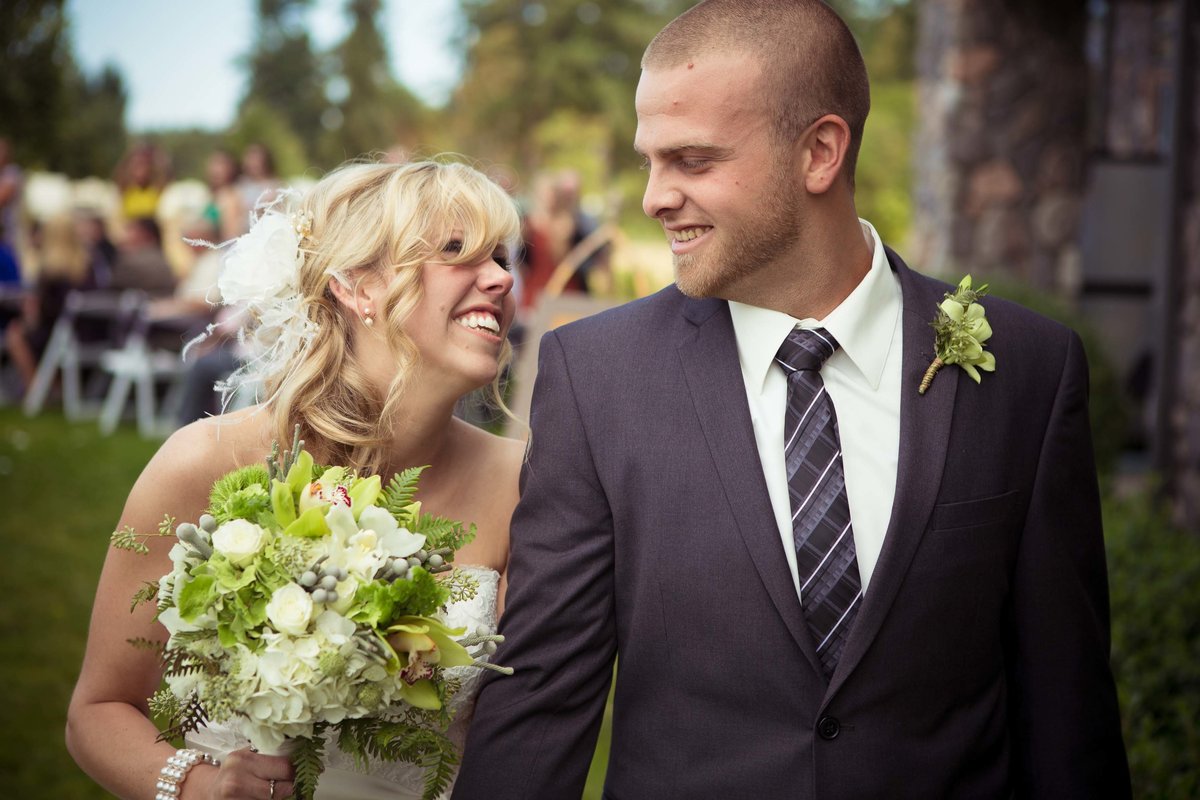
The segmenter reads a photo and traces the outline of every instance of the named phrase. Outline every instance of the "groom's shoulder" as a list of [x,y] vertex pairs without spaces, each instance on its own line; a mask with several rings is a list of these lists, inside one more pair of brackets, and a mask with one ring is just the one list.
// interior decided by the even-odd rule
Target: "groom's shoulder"
[[[1068,340],[1076,336],[1075,332],[1065,324],[1028,307],[1017,300],[1005,298],[1009,291],[1003,287],[993,287],[990,293],[982,297],[979,302],[986,310],[988,321],[994,331],[1003,331],[1005,335],[1001,339],[1017,346],[1052,347],[1056,344],[1066,345]],[[918,291],[906,293],[905,301],[906,307],[912,298],[922,303],[915,313],[923,313],[927,305],[931,322],[936,313],[936,307],[944,298],[946,294],[954,291],[955,286],[943,280],[907,267],[907,278]],[[988,344],[993,348],[1000,342],[994,341]]]
[[607,349],[615,347],[624,348],[652,342],[662,342],[681,321],[683,308],[687,298],[672,284],[655,293],[575,321],[554,329],[553,334],[564,346]]

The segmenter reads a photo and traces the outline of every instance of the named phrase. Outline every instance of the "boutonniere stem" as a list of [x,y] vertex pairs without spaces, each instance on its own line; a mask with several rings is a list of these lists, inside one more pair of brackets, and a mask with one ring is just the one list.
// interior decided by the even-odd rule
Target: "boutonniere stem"
[[962,278],[955,292],[947,292],[943,301],[939,304],[937,317],[931,324],[935,331],[935,357],[927,369],[917,391],[922,395],[926,392],[938,371],[945,365],[958,364],[978,384],[981,380],[979,370],[994,371],[996,364],[994,354],[984,350],[984,344],[993,334],[984,309],[977,300],[987,293],[987,284],[973,289],[971,275]]

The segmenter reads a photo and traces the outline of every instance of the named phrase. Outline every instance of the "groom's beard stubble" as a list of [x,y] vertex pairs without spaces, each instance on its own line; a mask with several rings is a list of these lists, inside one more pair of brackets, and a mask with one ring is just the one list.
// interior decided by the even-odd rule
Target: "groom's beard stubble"
[[713,229],[715,236],[702,252],[673,256],[676,286],[684,294],[693,298],[726,297],[730,287],[747,279],[760,269],[794,247],[801,237],[801,192],[793,183],[781,178],[782,170],[772,170],[773,183],[759,198],[758,213],[747,220],[726,222]]

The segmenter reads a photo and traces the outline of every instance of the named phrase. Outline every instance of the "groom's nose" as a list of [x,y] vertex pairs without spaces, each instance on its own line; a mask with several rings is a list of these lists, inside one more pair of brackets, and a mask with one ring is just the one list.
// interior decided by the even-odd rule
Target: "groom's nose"
[[670,179],[663,168],[651,167],[648,173],[647,185],[643,197],[643,210],[646,215],[652,218],[657,218],[667,212],[676,210],[682,205],[683,195]]

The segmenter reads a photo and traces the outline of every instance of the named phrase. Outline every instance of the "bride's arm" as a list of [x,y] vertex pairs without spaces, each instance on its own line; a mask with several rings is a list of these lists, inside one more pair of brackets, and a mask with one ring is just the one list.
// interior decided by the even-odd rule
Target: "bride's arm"
[[[113,794],[131,800],[153,800],[158,773],[176,749],[168,742],[156,742],[158,730],[148,717],[148,699],[159,687],[162,675],[156,652],[131,646],[131,638],[165,642],[166,630],[154,620],[155,603],[145,603],[130,614],[131,597],[147,582],[155,582],[170,569],[169,553],[174,537],[148,537],[149,554],[141,555],[125,550],[109,549],[97,588],[82,669],[68,711],[66,742],[71,754],[84,771]],[[156,532],[166,513],[180,521],[197,519],[207,505],[207,491],[221,467],[215,469],[210,437],[201,424],[182,429],[168,440],[145,468],[128,497],[119,525],[143,534]],[[283,763],[280,779],[291,775],[286,760],[236,753],[221,770],[203,763],[189,770],[180,795],[183,800],[213,797],[259,797],[257,783],[266,786],[266,780],[254,774]]]

